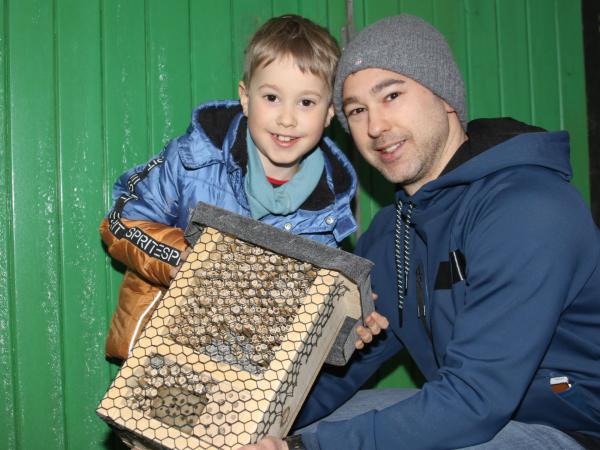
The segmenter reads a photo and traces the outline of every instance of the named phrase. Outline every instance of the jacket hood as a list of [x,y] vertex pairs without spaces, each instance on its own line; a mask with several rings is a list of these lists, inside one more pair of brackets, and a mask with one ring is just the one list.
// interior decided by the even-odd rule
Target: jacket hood
[[231,128],[237,128],[243,115],[240,103],[236,101],[224,100],[205,103],[195,108],[192,113],[191,122],[185,135],[178,138],[179,142],[179,155],[184,166],[190,169],[194,169],[222,160],[223,156],[221,151],[230,133]]
[[[470,122],[467,130],[468,140],[459,149],[446,168],[438,178],[426,184],[412,196],[412,202],[419,203],[431,197],[441,190],[453,186],[466,185],[495,173],[511,167],[530,165],[544,167],[569,181],[572,175],[569,157],[569,135],[566,131],[551,132],[519,122],[513,119],[505,118],[501,119],[480,119]],[[399,189],[398,193],[400,197],[408,198],[403,190]]]

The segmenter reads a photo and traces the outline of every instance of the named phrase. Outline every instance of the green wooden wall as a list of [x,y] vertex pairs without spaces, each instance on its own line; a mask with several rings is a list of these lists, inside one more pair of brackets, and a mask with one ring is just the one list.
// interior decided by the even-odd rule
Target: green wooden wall
[[[269,17],[289,12],[300,13],[330,28],[338,38],[346,20],[344,0],[0,0],[0,374],[0,448],[8,450],[67,449],[71,450],[120,448],[93,412],[116,370],[103,359],[103,340],[115,302],[121,275],[104,253],[96,228],[110,204],[110,188],[118,173],[158,152],[169,138],[186,130],[192,106],[206,99],[233,97],[241,69],[241,55],[248,36]],[[447,35],[468,84],[470,117],[508,115],[552,129],[569,129],[572,139],[576,186],[589,199],[586,122],[580,3],[570,0],[354,0],[354,21],[358,29],[384,16],[404,12],[420,15],[435,24]],[[355,158],[362,181],[358,213],[363,230],[379,207],[389,200],[390,186],[368,168],[352,152],[349,140],[335,126],[331,133]],[[381,373],[380,385],[406,385],[411,383],[405,368]]]

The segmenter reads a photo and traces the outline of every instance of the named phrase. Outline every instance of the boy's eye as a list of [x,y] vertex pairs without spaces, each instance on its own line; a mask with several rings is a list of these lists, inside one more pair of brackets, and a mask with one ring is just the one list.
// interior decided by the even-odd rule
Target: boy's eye
[[273,94],[268,94],[263,97],[269,102],[276,102],[277,100],[277,96]]
[[315,104],[316,103],[312,100],[308,99],[302,99],[300,102],[303,107],[309,107]]
[[386,102],[387,101],[390,101],[395,99],[400,96],[400,93],[398,92],[393,92],[389,94],[385,97]]

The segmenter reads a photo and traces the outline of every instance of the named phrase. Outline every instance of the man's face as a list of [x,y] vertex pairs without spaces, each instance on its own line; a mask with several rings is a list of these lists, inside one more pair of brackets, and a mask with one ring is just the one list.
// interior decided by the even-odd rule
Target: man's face
[[239,87],[239,94],[244,113],[248,118],[248,125],[251,136],[257,147],[266,175],[273,178],[284,180],[290,179],[297,170],[302,157],[316,146],[333,115],[333,109],[330,103],[330,88],[324,80],[309,72],[303,73],[292,58],[277,58],[267,66],[256,69],[249,86],[245,86],[241,81]]
[[350,75],[345,81],[343,88],[343,112],[347,118],[351,134],[362,156],[391,182],[398,183],[411,195],[427,182],[436,178],[446,165],[456,148],[449,148],[448,141],[450,131],[449,112],[453,111],[446,102],[416,81],[395,72],[370,67]]

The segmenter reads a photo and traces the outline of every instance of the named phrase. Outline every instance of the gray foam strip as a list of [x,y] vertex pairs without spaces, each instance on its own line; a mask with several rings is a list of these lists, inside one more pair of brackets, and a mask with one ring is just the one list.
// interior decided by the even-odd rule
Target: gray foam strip
[[[313,264],[319,267],[338,271],[356,284],[359,291],[363,319],[374,310],[369,275],[374,264],[368,260],[347,252],[324,245],[309,239],[280,230],[272,226],[251,218],[247,217],[210,205],[200,202],[190,216],[189,224],[185,232],[186,239],[193,245],[207,226],[283,255]],[[326,363],[337,365],[343,365],[348,361],[354,350],[355,343],[358,337],[354,324],[346,321],[335,342],[327,358]]]
[[365,282],[373,266],[372,262],[348,252],[330,247],[306,238],[283,231],[257,220],[234,213],[217,207],[200,202],[192,213],[186,233],[186,238],[197,240],[203,226],[209,226],[226,233],[231,234],[243,240],[266,248],[280,254],[314,264],[320,267],[335,270],[343,274],[358,285]]

